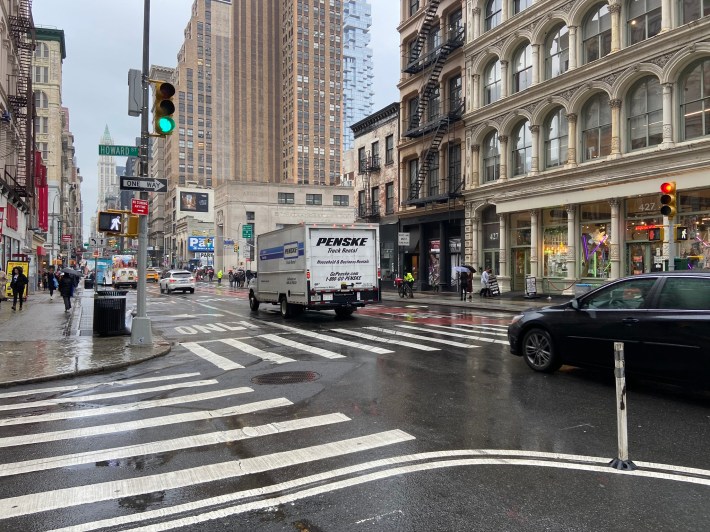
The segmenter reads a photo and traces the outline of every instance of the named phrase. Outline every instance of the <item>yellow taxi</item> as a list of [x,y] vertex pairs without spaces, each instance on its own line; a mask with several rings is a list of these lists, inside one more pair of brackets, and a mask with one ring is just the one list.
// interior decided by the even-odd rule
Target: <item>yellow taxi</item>
[[146,281],[149,282],[159,282],[160,276],[160,269],[156,268],[148,268],[146,272]]

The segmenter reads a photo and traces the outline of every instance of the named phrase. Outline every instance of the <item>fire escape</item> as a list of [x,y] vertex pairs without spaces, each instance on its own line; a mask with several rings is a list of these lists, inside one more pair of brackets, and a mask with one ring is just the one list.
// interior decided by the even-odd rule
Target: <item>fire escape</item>
[[358,173],[363,179],[364,202],[358,206],[358,217],[370,222],[377,222],[380,218],[380,212],[379,201],[373,202],[371,196],[371,190],[370,177],[372,173],[379,172],[381,168],[379,155],[373,155],[368,151],[365,159],[358,160]]
[[[464,98],[449,101],[448,113],[432,109],[432,113],[427,113],[431,99],[436,95],[439,85],[439,77],[447,60],[453,51],[463,46],[465,34],[463,24],[449,28],[446,40],[442,45],[422,56],[425,44],[430,33],[440,0],[431,0],[427,6],[421,27],[409,53],[409,61],[403,72],[414,74],[429,70],[423,74],[426,80],[417,100],[416,108],[408,118],[407,128],[404,137],[417,138],[431,134],[428,144],[421,157],[416,179],[411,182],[408,199],[405,204],[411,205],[426,203],[419,195],[430,169],[433,158],[438,152],[442,141],[453,124],[462,119],[464,108]],[[429,198],[430,200],[445,199],[459,195],[462,182],[448,184],[448,192],[441,198]]]
[[16,15],[9,16],[10,32],[17,56],[17,63],[16,74],[8,76],[8,100],[11,116],[17,128],[17,135],[18,141],[16,154],[17,162],[13,176],[8,166],[4,170],[5,178],[14,181],[14,190],[18,196],[26,198],[33,196],[34,186],[31,169],[33,144],[32,125],[32,114],[33,101],[31,75],[32,57],[35,46],[35,29],[31,12],[31,0],[19,0]]

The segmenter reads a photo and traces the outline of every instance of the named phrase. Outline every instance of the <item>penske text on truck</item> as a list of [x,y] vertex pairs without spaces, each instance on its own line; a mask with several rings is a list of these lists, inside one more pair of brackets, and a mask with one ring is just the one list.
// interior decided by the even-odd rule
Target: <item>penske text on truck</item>
[[334,226],[323,224],[301,224],[258,235],[257,240],[258,259],[257,266],[258,276],[249,288],[250,309],[255,312],[263,302],[279,305],[281,315],[285,318],[307,310],[334,310],[338,317],[350,316],[355,310],[368,304],[380,302],[379,227],[366,224],[354,224]]

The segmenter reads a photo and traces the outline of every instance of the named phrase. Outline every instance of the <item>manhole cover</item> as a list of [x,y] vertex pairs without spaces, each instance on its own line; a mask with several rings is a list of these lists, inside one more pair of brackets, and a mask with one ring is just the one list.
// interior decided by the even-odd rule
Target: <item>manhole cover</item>
[[255,384],[288,384],[314,381],[320,379],[320,374],[310,371],[294,371],[290,372],[281,372],[265,374],[256,376],[251,379],[251,382]]

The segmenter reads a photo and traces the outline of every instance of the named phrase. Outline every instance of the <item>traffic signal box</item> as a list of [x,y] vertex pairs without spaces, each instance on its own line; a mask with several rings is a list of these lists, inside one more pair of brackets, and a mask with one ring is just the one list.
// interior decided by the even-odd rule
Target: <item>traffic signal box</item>
[[97,231],[105,233],[112,236],[137,237],[139,230],[139,216],[133,215],[129,211],[111,210],[99,212],[97,220]]
[[171,83],[158,81],[151,81],[154,87],[154,103],[153,107],[154,119],[154,135],[164,137],[171,135],[176,126],[172,116],[175,112],[175,106],[172,100],[175,93],[175,88]]
[[664,216],[666,216],[670,219],[674,218],[677,212],[676,199],[676,183],[673,181],[663,183],[660,188],[661,194],[662,194],[660,199],[661,203],[660,213]]

